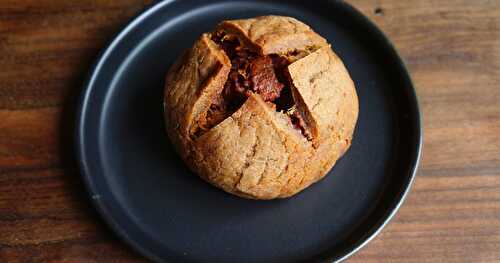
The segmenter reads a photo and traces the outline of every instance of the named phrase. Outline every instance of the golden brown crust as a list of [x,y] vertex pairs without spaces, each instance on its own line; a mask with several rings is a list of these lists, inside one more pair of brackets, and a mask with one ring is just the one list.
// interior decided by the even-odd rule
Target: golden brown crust
[[[226,191],[246,198],[267,199],[287,197],[295,194],[323,177],[350,146],[358,114],[358,102],[354,84],[342,62],[323,39],[304,24],[292,18],[277,16],[270,16],[244,20],[225,21],[217,28],[236,32],[265,54],[285,52],[297,48],[303,55],[287,67],[293,83],[292,90],[297,109],[301,112],[312,135],[312,142],[302,135],[300,131],[293,127],[287,115],[274,109],[257,94],[252,93],[240,108],[219,124],[198,136],[192,136],[199,120],[205,116],[211,100],[221,92],[231,66],[228,58],[209,37],[206,33],[195,43],[194,47],[173,66],[167,76],[165,95],[165,116],[169,136],[184,160],[192,170],[205,180]],[[301,42],[296,39],[306,39]]]
[[300,97],[299,101],[304,103],[306,115],[311,117],[309,119],[313,128],[313,136],[317,142],[330,139],[332,133],[338,135],[342,138],[346,138],[350,131],[352,135],[352,125],[346,124],[346,118],[357,120],[358,101],[353,82],[350,77],[342,62],[329,47],[324,47],[289,65],[288,69],[297,92],[294,94]]
[[209,107],[211,100],[215,93],[220,93],[226,80],[230,67],[230,63],[228,58],[217,45],[210,40],[209,35],[203,34],[190,51],[180,57],[169,71],[166,78],[165,99],[165,115],[167,126],[167,130],[174,145],[181,155],[185,155],[189,151],[188,142],[185,138],[189,136],[190,132]]
[[202,177],[225,190],[244,196],[250,196],[268,199],[279,196],[280,190],[288,179],[288,172],[290,161],[300,152],[309,150],[309,142],[302,137],[299,132],[291,127],[288,122],[277,117],[274,110],[267,106],[260,96],[252,94],[240,109],[213,129],[203,135],[194,142],[196,153],[192,164]]
[[310,49],[314,50],[327,45],[326,40],[313,31],[310,27],[294,18],[281,16],[263,16],[255,18],[225,21],[219,24],[218,29],[235,34],[244,39],[245,43],[249,44],[259,50],[263,54],[281,54],[296,50]]

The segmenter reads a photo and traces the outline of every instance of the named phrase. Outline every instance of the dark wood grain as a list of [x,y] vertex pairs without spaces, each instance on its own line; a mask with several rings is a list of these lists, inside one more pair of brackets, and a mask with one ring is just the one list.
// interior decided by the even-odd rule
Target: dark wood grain
[[[420,98],[424,124],[424,146],[421,167],[411,193],[398,214],[379,236],[348,261],[353,262],[500,262],[500,1],[440,0],[355,0],[348,1],[373,20],[392,40],[410,69]],[[135,0],[110,1],[4,0],[0,2],[0,262],[140,262],[144,260],[115,237],[101,221],[87,199],[72,156],[71,139],[75,99],[87,71],[100,49],[125,22],[151,2]]]
[[134,0],[108,1],[98,1],[32,0],[28,1],[4,0],[0,2],[0,262],[140,262],[142,258],[119,241],[101,221],[88,200],[73,158],[72,140],[75,98],[81,89],[86,73],[102,47],[124,23],[151,2]]

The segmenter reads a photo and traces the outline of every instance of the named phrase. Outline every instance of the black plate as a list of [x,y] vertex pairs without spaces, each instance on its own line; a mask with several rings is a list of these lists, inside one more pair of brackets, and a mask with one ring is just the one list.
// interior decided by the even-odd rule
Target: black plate
[[[418,163],[421,144],[421,129],[416,95],[407,71],[394,49],[378,29],[356,10],[341,1],[201,1],[178,0],[158,3],[137,17],[118,35],[101,56],[92,70],[80,102],[76,139],[78,157],[83,175],[92,198],[103,217],[124,240],[148,257],[157,261],[250,262],[302,261],[325,260],[334,261],[344,259],[359,249],[377,234],[398,209],[410,187]],[[307,23],[316,31],[328,39],[334,50],[343,60],[356,84],[360,105],[360,114],[352,146],[326,178],[292,198],[284,200],[262,201],[245,200],[228,194],[209,185],[190,173],[173,151],[165,134],[162,113],[162,94],[165,73],[176,57],[193,43],[200,33],[211,30],[220,20],[251,17],[266,14],[281,14],[295,17]]]

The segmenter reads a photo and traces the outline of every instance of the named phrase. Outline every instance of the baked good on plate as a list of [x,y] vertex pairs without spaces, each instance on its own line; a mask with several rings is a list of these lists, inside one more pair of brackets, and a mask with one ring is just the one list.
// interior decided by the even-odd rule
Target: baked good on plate
[[204,180],[230,193],[243,197],[257,199],[285,198],[295,194],[324,177],[350,146],[358,114],[358,101],[354,84],[342,61],[332,50],[327,41],[308,26],[294,18],[281,16],[263,16],[249,19],[223,21],[211,32],[202,34],[190,49],[180,56],[167,74],[164,94],[165,116],[167,133],[176,150],[188,166]]

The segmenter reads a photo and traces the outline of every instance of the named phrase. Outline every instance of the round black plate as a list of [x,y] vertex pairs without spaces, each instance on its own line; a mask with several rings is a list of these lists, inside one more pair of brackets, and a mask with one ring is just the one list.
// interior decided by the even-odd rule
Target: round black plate
[[[158,3],[137,17],[118,35],[101,56],[91,73],[80,102],[76,139],[78,159],[92,198],[103,217],[124,240],[148,257],[157,261],[231,262],[334,261],[346,258],[372,239],[396,212],[409,189],[419,160],[421,140],[421,131],[417,100],[408,73],[394,49],[380,31],[355,9],[341,1],[202,1],[177,0]],[[356,85],[360,104],[360,114],[352,146],[326,178],[297,195],[285,200],[261,201],[247,200],[230,195],[207,184],[190,172],[174,152],[164,131],[162,97],[165,73],[174,60],[184,49],[189,48],[200,33],[211,30],[220,20],[251,17],[265,14],[281,14],[295,17],[307,23],[316,31],[328,39],[336,53],[342,58]]]

